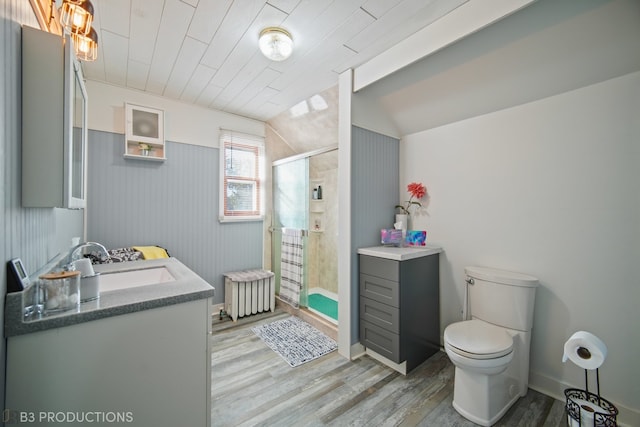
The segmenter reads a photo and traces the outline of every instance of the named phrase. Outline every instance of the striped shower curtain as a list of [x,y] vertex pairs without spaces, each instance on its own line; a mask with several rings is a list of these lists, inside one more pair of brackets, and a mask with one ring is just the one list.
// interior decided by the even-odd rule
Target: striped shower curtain
[[284,228],[282,232],[281,257],[281,270],[280,299],[296,308],[299,308],[300,298],[300,294],[303,283],[303,231],[296,229]]

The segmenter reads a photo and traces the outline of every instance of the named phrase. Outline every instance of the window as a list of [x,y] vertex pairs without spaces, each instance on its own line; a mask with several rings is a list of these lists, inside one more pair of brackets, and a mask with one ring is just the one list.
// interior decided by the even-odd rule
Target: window
[[221,173],[220,206],[220,213],[219,218],[221,222],[247,220],[263,220],[262,198],[262,182],[264,139],[259,137],[221,130],[220,143],[220,169]]

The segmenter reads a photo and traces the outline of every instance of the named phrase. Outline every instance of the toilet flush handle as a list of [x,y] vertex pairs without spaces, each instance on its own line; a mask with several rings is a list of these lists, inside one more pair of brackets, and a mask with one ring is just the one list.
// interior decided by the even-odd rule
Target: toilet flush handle
[[474,285],[474,279],[471,277],[467,276],[465,280],[466,284],[465,289],[464,299],[464,303],[462,313],[463,320],[469,320],[468,314],[469,312],[469,285]]

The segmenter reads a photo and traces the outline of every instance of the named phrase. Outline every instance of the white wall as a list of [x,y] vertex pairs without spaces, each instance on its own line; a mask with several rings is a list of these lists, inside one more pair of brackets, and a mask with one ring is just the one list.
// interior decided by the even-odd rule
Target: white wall
[[640,281],[637,267],[640,260],[640,135],[640,71],[600,83],[526,104],[406,136],[401,141],[400,182],[403,187],[410,181],[421,181],[428,187],[430,198],[425,215],[414,217],[414,228],[428,230],[428,240],[443,246],[445,252],[441,258],[441,292],[442,328],[461,318],[464,284],[464,266],[482,265],[528,273],[539,278],[531,354],[530,386],[564,400],[563,390],[569,385],[584,388],[584,371],[569,362],[562,364],[563,344],[576,330],[588,330],[603,339],[610,351],[600,373],[602,395],[621,409],[620,422],[640,426],[640,377],[637,362],[640,358]]
[[352,115],[351,124],[368,130],[399,139],[403,135],[398,128],[387,112],[383,110],[375,98],[375,95],[371,95],[370,91],[364,91],[352,94]]
[[232,114],[193,105],[103,83],[89,80],[86,84],[89,98],[89,110],[88,125],[89,129],[124,134],[125,130],[124,103],[127,102],[135,104],[165,110],[165,139],[169,141],[214,147],[218,147],[220,128],[261,136],[265,136],[264,122],[259,121]]

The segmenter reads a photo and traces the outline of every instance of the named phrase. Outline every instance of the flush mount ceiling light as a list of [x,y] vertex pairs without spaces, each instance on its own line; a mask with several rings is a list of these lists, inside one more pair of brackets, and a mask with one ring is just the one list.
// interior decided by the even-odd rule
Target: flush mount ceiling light
[[259,46],[262,53],[271,60],[276,61],[282,61],[286,59],[291,55],[293,48],[293,41],[291,35],[284,29],[276,27],[268,27],[261,31],[259,38]]
[[89,34],[94,15],[94,8],[90,0],[64,0],[63,4],[60,10],[60,21],[63,27],[71,34]]

